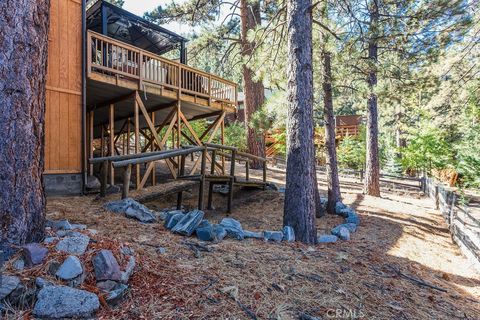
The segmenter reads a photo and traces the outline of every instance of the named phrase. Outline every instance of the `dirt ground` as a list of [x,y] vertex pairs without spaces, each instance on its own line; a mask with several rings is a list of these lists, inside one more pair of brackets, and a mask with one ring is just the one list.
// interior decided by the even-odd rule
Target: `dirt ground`
[[[162,224],[144,224],[103,210],[102,205],[106,200],[119,199],[119,195],[110,195],[104,200],[97,200],[95,196],[48,199],[48,217],[52,219],[66,218],[76,223],[83,223],[98,231],[100,236],[128,243],[135,250],[140,262],[132,281],[128,300],[116,309],[102,308],[98,316],[103,319],[299,319],[303,314],[325,319],[480,319],[480,275],[452,242],[442,216],[432,208],[432,201],[422,197],[415,188],[394,189],[391,185],[384,185],[381,199],[361,195],[361,185],[353,179],[342,179],[343,201],[357,210],[362,220],[361,225],[351,241],[307,246],[302,244],[270,243],[252,239],[241,241],[227,239],[217,244],[206,244],[211,252],[202,252],[198,258],[187,244],[198,240],[171,234]],[[281,229],[284,194],[273,190],[242,190],[235,194],[232,217],[241,221],[245,229],[256,231]],[[226,198],[218,194],[214,198],[215,210],[206,210],[206,217],[213,223],[225,218]],[[343,220],[339,217],[329,216],[317,220],[319,233],[329,233],[329,229]],[[145,204],[155,211],[171,207],[176,203],[174,196]],[[284,183],[284,172],[280,170],[269,171],[269,180],[280,185]],[[194,188],[186,197],[185,206],[195,208],[197,192]],[[325,195],[325,178],[319,175],[320,187]],[[158,253],[158,247],[166,248],[166,253]]]

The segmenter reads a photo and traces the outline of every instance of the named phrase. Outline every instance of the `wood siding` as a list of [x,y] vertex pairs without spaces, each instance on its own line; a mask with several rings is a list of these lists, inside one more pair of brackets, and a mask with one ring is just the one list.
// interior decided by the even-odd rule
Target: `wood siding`
[[46,101],[45,156],[45,173],[81,173],[81,167],[82,147],[81,143],[82,125],[82,25],[82,7],[81,0],[51,0],[51,15],[49,39],[49,47],[47,81]]

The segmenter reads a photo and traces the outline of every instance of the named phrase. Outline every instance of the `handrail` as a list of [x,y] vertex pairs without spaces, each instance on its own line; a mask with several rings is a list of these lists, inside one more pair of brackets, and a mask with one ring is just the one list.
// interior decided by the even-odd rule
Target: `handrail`
[[162,57],[152,53],[92,31],[88,29],[87,34],[87,71],[89,76],[93,70],[100,70],[104,72],[109,72],[139,81],[139,87],[144,82],[160,85],[189,94],[207,98],[209,100],[228,103],[237,105],[237,84],[233,82],[208,73]]
[[167,150],[163,153],[144,157],[138,157],[136,158],[117,161],[113,161],[112,164],[113,168],[124,167],[131,165],[139,164],[171,158],[177,157],[178,156],[187,155],[195,152],[202,151],[206,148],[202,146],[197,147]]

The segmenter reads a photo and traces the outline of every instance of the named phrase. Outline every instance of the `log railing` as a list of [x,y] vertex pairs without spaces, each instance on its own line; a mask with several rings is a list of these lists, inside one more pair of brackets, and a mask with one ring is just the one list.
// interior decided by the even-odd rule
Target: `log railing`
[[170,89],[179,91],[186,94],[202,97],[211,101],[223,102],[236,105],[237,101],[237,85],[232,82],[202,71],[187,66],[178,62],[170,60],[141,49],[89,30],[87,34],[87,72],[89,76],[94,71],[121,76],[133,80],[138,81],[141,89],[142,83],[149,83],[163,86]]

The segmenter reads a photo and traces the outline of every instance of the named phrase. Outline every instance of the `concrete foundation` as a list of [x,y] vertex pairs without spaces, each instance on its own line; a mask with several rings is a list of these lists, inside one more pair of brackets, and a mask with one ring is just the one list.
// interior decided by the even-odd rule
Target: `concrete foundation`
[[45,174],[43,177],[44,181],[45,189],[47,196],[68,196],[81,195],[83,190],[83,185],[82,176],[79,172],[79,174]]

